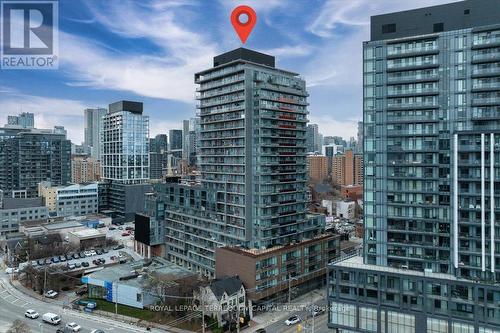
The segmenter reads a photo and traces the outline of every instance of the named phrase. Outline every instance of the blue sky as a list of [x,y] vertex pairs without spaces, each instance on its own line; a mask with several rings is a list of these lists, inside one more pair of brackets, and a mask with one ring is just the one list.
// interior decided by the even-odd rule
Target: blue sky
[[213,56],[242,46],[230,23],[230,14],[233,8],[241,4],[251,5],[257,13],[258,21],[245,46],[277,57],[277,67],[300,73],[308,83],[311,122],[317,123],[324,135],[356,136],[356,122],[362,118],[361,59],[362,41],[369,39],[369,17],[372,15],[451,2],[447,0],[253,0],[245,1],[213,0],[60,0],[59,13],[59,53],[60,65],[58,70],[0,70],[0,124],[6,121],[7,115],[27,111],[35,113],[37,127],[50,128],[56,125],[64,125],[72,142],[79,143],[83,140],[83,108],[105,106],[112,102],[122,99],[144,101],[145,113],[150,116],[151,136],[182,126],[180,121],[195,116],[194,73],[211,67]]

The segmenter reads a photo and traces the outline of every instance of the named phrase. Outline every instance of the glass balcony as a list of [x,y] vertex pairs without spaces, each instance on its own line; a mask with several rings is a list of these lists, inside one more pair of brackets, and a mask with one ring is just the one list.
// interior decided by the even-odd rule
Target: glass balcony
[[436,44],[433,44],[429,45],[421,45],[413,47],[409,47],[405,48],[394,46],[389,46],[388,49],[388,55],[390,56],[408,54],[423,52],[433,51],[438,50],[437,46]]
[[388,91],[388,96],[408,95],[415,94],[423,94],[427,93],[432,94],[438,94],[439,90],[436,88],[427,88],[407,89],[393,89],[389,88]]
[[473,46],[479,46],[484,45],[495,44],[500,43],[500,36],[498,35],[490,37],[474,38],[473,42]]

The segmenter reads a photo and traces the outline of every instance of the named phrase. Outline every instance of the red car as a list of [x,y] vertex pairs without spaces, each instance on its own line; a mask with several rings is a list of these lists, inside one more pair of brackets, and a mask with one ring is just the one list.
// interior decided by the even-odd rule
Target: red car
[[130,234],[130,232],[124,232],[120,235],[125,236],[129,236]]

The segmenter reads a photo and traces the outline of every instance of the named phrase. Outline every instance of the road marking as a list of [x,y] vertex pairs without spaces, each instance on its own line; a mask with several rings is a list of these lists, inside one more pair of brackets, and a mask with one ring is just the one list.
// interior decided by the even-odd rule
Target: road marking
[[25,307],[31,303],[27,302],[22,305],[21,306],[21,307]]
[[2,290],[0,293],[1,294],[2,294],[9,291],[7,290]]

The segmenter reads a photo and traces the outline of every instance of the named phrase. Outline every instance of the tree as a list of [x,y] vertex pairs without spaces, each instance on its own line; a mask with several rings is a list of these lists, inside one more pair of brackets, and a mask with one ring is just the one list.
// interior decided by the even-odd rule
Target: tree
[[15,319],[11,326],[7,331],[7,333],[29,333],[31,332],[29,327],[25,322],[21,321],[23,320]]

